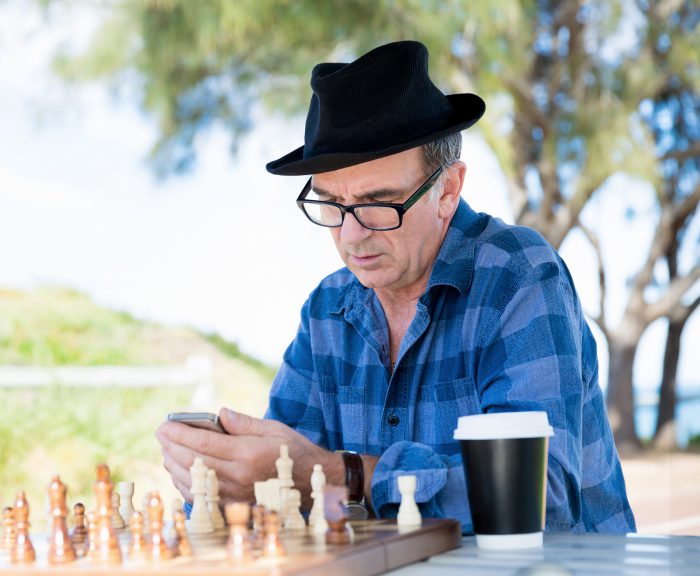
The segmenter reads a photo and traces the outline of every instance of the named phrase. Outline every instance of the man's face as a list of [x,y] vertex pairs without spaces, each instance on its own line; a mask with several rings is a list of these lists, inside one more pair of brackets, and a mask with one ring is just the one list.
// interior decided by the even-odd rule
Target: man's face
[[[351,214],[346,214],[342,227],[330,229],[338,251],[345,264],[365,287],[394,292],[422,293],[443,237],[443,232],[449,222],[441,198],[435,198],[432,189],[404,214],[402,227],[388,231],[375,231],[363,228]],[[428,177],[420,148],[414,148],[404,152],[343,169],[314,175],[312,185],[321,200],[329,200],[345,205],[376,202],[404,203]],[[441,187],[440,181],[433,186]]]

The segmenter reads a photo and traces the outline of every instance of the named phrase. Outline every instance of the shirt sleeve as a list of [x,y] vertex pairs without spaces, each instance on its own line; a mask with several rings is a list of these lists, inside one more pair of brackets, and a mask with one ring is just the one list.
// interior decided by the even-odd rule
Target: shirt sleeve
[[[494,305],[495,313],[484,331],[484,339],[478,366],[477,384],[482,412],[545,410],[555,433],[549,442],[545,528],[549,530],[580,531],[590,530],[621,531],[634,530],[634,521],[626,497],[624,482],[607,417],[584,423],[582,418],[594,408],[605,415],[603,399],[598,384],[595,344],[570,283],[568,272],[561,261],[545,257],[520,278],[513,290],[498,292],[504,296]],[[597,492],[587,502],[582,498],[583,474],[595,479]],[[601,459],[587,458],[583,469],[583,451],[589,446],[598,446]]]
[[381,518],[396,518],[402,497],[398,489],[397,477],[409,474],[417,477],[415,499],[423,517],[449,517],[459,519],[464,534],[473,532],[461,459],[458,455],[450,456],[440,455],[427,445],[408,441],[401,441],[390,446],[381,456],[375,468],[371,485],[372,505],[376,515]]

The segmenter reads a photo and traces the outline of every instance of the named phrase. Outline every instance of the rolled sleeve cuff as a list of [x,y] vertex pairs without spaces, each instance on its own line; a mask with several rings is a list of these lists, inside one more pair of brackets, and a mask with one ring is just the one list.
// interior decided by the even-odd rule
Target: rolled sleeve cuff
[[397,478],[403,475],[414,475],[417,479],[415,498],[423,517],[442,517],[443,513],[436,497],[439,491],[443,489],[447,483],[448,469],[442,458],[426,445],[405,441],[392,444],[382,455],[375,466],[371,487],[372,502],[375,513],[379,518],[396,518],[401,500],[401,495],[398,489]]

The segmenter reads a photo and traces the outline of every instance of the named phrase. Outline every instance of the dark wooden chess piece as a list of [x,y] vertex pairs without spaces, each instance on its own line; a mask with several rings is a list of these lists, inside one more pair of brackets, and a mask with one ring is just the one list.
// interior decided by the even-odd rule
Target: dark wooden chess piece
[[146,544],[144,536],[144,523],[142,514],[138,511],[134,511],[129,521],[129,526],[131,533],[131,540],[128,552],[128,556],[133,561],[144,560],[146,557]]
[[281,527],[281,522],[278,513],[274,511],[269,511],[265,513],[264,522],[264,529],[265,533],[263,547],[263,555],[269,557],[283,556],[285,553],[279,534]]
[[192,549],[186,529],[185,519],[186,520],[184,512],[180,509],[173,511],[173,523],[175,534],[175,540],[173,546],[173,554],[185,557],[190,557],[194,555]]
[[17,492],[15,503],[13,510],[15,529],[16,535],[14,544],[11,550],[10,556],[12,563],[31,563],[35,561],[36,557],[34,548],[29,535],[29,505],[24,491],[21,490]]
[[231,502],[226,504],[225,509],[225,513],[229,526],[229,537],[227,543],[227,555],[230,561],[237,563],[247,562],[253,559],[252,552],[252,544],[248,529],[248,525],[250,518],[250,504],[242,502]]
[[324,509],[325,517],[329,527],[326,533],[326,542],[336,544],[347,544],[350,540],[350,535],[346,525],[348,517],[348,512],[344,503],[347,499],[347,488],[342,486],[336,486],[328,485],[324,487]]
[[96,519],[96,553],[92,558],[98,561],[108,563],[121,563],[122,557],[119,542],[112,521],[113,514],[112,499],[113,485],[110,478],[110,472],[107,464],[100,464],[97,468],[97,477],[93,485],[93,491],[95,495],[97,504]]
[[163,513],[164,509],[162,501],[157,491],[149,492],[147,511],[150,530],[148,549],[148,558],[152,560],[162,560],[170,557],[170,553],[163,534]]
[[48,560],[50,564],[60,564],[75,561],[77,557],[73,544],[69,536],[66,521],[67,512],[66,499],[67,488],[61,481],[57,474],[52,480],[48,487],[48,491],[52,521],[52,527],[49,545]]
[[70,537],[75,549],[77,556],[81,557],[85,555],[87,550],[87,544],[88,532],[86,524],[85,511],[85,506],[79,502],[73,506],[73,512],[74,526],[71,532]]
[[0,549],[9,554],[15,543],[16,539],[15,523],[13,509],[12,507],[5,507],[3,510],[3,516],[2,520],[3,526],[3,532],[2,539],[0,542]]

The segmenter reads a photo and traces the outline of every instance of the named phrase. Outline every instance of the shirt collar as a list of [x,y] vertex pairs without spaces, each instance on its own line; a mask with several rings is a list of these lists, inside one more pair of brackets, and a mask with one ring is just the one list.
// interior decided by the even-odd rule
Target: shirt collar
[[[435,286],[443,285],[455,287],[462,295],[468,291],[473,275],[477,239],[483,230],[486,222],[483,214],[476,213],[461,197],[458,207],[451,221],[435,262],[426,289],[426,295]],[[341,291],[332,312],[338,314],[345,309],[349,311],[356,305],[364,302],[373,297],[374,291],[364,287],[355,276],[345,269],[352,276],[352,280],[348,285],[346,290]]]

